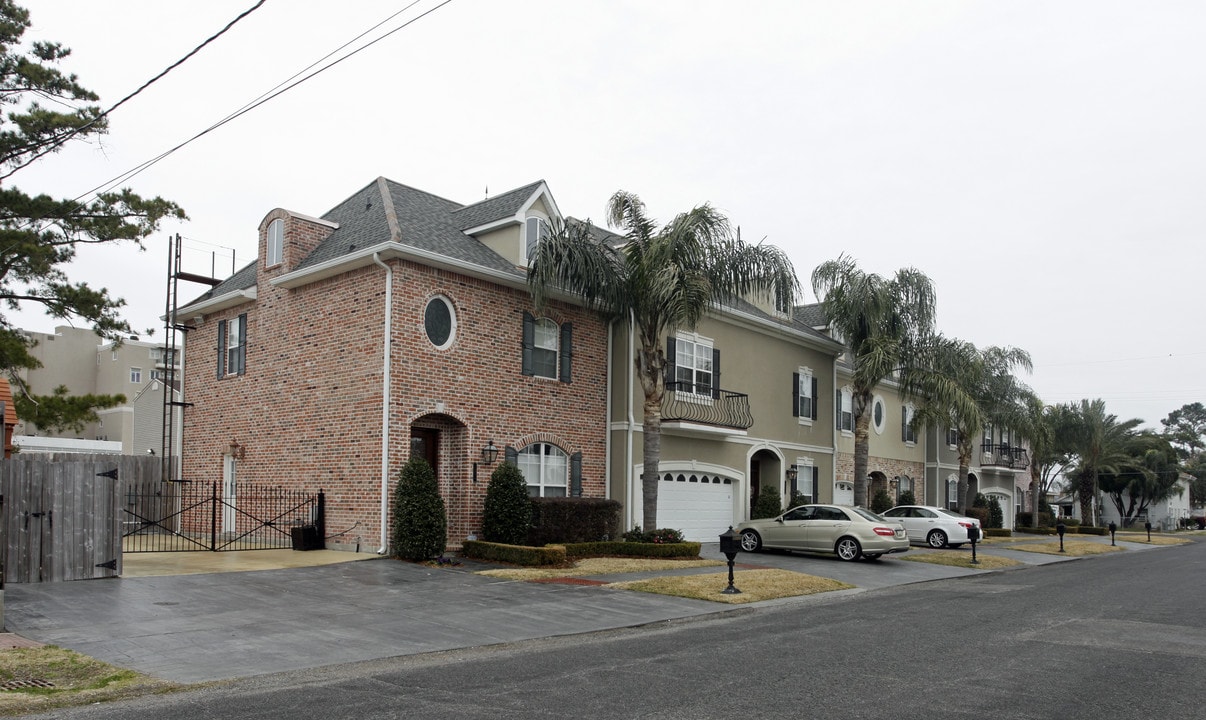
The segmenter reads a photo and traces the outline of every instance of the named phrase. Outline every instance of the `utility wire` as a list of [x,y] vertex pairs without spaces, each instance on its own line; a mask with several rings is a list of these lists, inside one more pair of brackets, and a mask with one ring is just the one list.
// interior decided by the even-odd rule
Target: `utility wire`
[[209,44],[224,34],[240,21],[262,6],[267,0],[260,0],[256,4],[238,15],[219,31],[207,39],[184,56],[93,119],[81,126],[74,128],[55,139],[43,149],[16,166],[4,175],[0,176],[0,180],[7,179],[36,160],[55,150],[70,139],[89,128],[146,89],[151,85],[188,60]]
[[[453,0],[444,1],[384,34],[291,83],[281,85],[235,112],[184,141],[173,147],[73,199],[77,201],[92,194],[98,194],[136,176],[182,148],[246,113],[264,104],[387,38],[450,3]],[[356,39],[353,39],[340,48],[345,47]],[[420,1],[415,0],[408,8]],[[337,49],[325,57],[330,57]],[[372,30],[361,34],[357,39]]]

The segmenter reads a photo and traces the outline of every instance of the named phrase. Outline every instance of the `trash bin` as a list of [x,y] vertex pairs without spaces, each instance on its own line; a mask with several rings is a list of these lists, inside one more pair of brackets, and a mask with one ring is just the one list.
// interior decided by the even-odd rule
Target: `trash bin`
[[323,540],[319,535],[317,526],[313,525],[304,525],[292,528],[292,549],[296,551],[301,551],[318,550],[323,549],[324,545]]

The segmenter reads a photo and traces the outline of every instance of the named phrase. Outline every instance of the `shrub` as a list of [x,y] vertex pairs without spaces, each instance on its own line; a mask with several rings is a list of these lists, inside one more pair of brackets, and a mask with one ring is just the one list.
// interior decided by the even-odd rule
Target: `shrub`
[[554,543],[575,543],[614,540],[620,536],[622,506],[618,501],[599,498],[531,498],[532,515],[531,524],[524,545],[539,546]]
[[637,525],[631,530],[623,534],[623,541],[633,543],[664,544],[683,543],[684,539],[680,530],[665,528],[648,531],[642,531],[641,526]]
[[1076,527],[1081,525],[1080,519],[1072,517],[1064,517],[1059,519],[1055,522],[1062,522],[1067,527]]
[[898,504],[901,505],[913,505],[917,504],[914,493],[911,491],[905,491],[900,494]]
[[[1015,526],[1020,529],[1031,527],[1033,514],[1030,512],[1026,511],[1018,513],[1015,519]],[[1039,516],[1039,527],[1050,527],[1054,525],[1054,517],[1048,512],[1041,512]]]
[[871,511],[875,513],[881,513],[894,507],[892,501],[886,490],[881,489],[875,493],[872,499],[870,507]]
[[525,541],[531,524],[532,508],[524,476],[517,466],[510,463],[502,463],[492,473],[484,501],[482,525],[482,536],[485,541],[515,545],[522,545]]
[[987,528],[983,531],[986,537],[1011,537],[1013,532],[1009,529],[999,528]]
[[975,507],[974,506],[967,509],[966,514],[969,517],[979,520],[982,528],[986,528],[989,527],[989,508]]
[[781,496],[777,488],[773,486],[762,487],[751,511],[751,519],[774,518],[783,512]]
[[986,496],[981,493],[977,492],[974,498],[973,502],[972,507],[979,508],[988,508],[989,506],[988,500]]
[[700,542],[653,543],[609,541],[607,542],[579,543],[566,544],[564,548],[568,558],[602,557],[615,557],[698,558],[701,546]]
[[787,505],[787,509],[811,503],[811,497],[807,495],[802,494],[797,491],[792,491],[791,496]]
[[1003,511],[998,498],[994,496],[990,499],[988,507],[988,521],[985,528],[1002,528],[1004,519]]
[[1078,527],[1068,527],[1067,532],[1077,532],[1081,534],[1103,536],[1108,534],[1108,528],[1082,525]]
[[464,541],[461,552],[465,557],[489,561],[504,562],[527,566],[558,566],[567,564],[566,550],[564,546],[554,545],[543,547],[535,547],[480,541]]
[[392,549],[395,556],[410,560],[423,561],[442,554],[446,546],[447,523],[445,507],[433,470],[427,461],[419,457],[412,457],[400,471],[393,499],[392,538]]

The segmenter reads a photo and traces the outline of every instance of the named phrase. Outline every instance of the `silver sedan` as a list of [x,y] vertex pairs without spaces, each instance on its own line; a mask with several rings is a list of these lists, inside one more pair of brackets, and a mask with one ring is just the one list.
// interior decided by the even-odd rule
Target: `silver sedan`
[[743,551],[752,552],[767,548],[833,553],[843,560],[852,561],[862,557],[869,560],[876,560],[884,554],[906,552],[910,546],[904,527],[899,523],[887,520],[862,508],[847,506],[810,504],[795,507],[777,517],[743,522],[737,527]]

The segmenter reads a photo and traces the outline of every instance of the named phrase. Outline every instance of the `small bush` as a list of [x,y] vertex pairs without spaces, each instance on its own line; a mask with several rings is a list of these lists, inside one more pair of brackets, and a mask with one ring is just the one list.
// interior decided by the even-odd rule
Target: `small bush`
[[620,536],[622,506],[618,501],[599,498],[529,498],[532,509],[532,523],[524,544],[534,546],[541,546],[552,543],[575,543],[601,541],[616,539]]
[[984,528],[984,535],[987,537],[1011,537],[1013,532],[1009,529],[1003,528]]
[[520,545],[525,542],[531,522],[532,509],[524,476],[517,466],[504,462],[493,471],[484,500],[482,526],[482,537],[485,541],[515,545]]
[[573,543],[564,545],[567,557],[575,559],[589,557],[642,557],[698,559],[701,546],[700,542],[652,543],[613,541],[607,542]]
[[465,541],[462,546],[462,553],[465,557],[488,561],[503,562],[527,566],[555,566],[568,564],[565,546],[555,545],[536,547],[479,541]]
[[1077,527],[1081,525],[1081,521],[1077,518],[1071,517],[1064,517],[1059,519],[1055,522],[1062,522],[1067,527]]
[[1066,530],[1069,532],[1077,532],[1081,534],[1103,536],[1108,534],[1108,528],[1082,525],[1078,527],[1070,527]]
[[873,513],[881,513],[894,507],[892,501],[886,490],[881,489],[874,494],[871,503],[870,508]]
[[751,511],[751,519],[774,518],[783,512],[781,495],[776,487],[773,486],[761,487],[759,495]]
[[447,524],[445,507],[432,467],[421,457],[412,457],[401,470],[394,493],[391,542],[393,554],[397,557],[418,561],[426,560],[442,554],[446,546]]
[[988,508],[978,507],[974,507],[967,508],[966,516],[974,518],[980,521],[981,528],[985,528],[989,527],[989,516],[990,512]]
[[917,504],[914,493],[911,491],[905,491],[900,493],[898,505],[913,505]]
[[680,530],[665,528],[648,531],[643,531],[639,525],[622,535],[625,542],[634,543],[662,544],[681,543],[685,540]]
[[1002,528],[1004,520],[1003,510],[997,497],[993,496],[990,500],[988,506],[988,521],[985,528]]
[[802,494],[797,491],[793,491],[787,505],[787,509],[793,508],[801,505],[810,504],[812,501],[811,496]]

